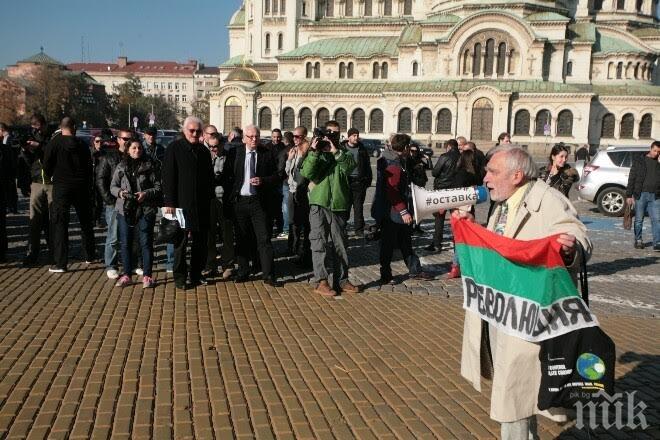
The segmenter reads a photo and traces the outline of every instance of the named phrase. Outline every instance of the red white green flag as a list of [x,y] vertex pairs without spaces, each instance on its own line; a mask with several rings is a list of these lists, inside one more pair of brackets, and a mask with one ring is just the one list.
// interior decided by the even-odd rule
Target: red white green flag
[[560,255],[560,244],[556,241],[557,235],[530,241],[516,240],[498,235],[473,222],[452,219],[455,244],[461,270],[464,294],[464,308],[476,314],[503,332],[533,342],[540,342],[578,329],[597,326],[598,322],[582,299]]

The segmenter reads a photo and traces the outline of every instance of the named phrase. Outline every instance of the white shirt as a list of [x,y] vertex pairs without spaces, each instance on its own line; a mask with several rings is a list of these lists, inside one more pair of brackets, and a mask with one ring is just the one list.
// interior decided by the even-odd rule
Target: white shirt
[[[240,196],[246,196],[255,195],[250,192],[250,165],[251,153],[254,152],[255,158],[255,173],[258,159],[258,154],[256,150],[251,150],[246,147],[246,151],[244,165],[244,177],[243,184],[240,191]],[[255,193],[256,195],[256,188]]]

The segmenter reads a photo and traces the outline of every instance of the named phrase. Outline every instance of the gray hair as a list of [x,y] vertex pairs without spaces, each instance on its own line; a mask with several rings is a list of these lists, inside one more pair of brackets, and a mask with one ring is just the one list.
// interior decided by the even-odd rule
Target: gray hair
[[197,117],[193,116],[189,116],[187,117],[186,117],[183,123],[183,129],[184,129],[190,124],[198,124],[201,128],[203,127],[203,123],[201,119]]
[[529,153],[522,148],[517,146],[513,146],[509,144],[502,144],[492,149],[490,155],[491,159],[495,154],[501,152],[505,153],[505,166],[508,171],[513,172],[520,170],[527,181],[536,179],[538,175],[538,168]]
[[259,135],[260,135],[260,128],[253,124],[248,124],[243,130],[244,133],[248,131],[249,130],[255,130],[256,134]]

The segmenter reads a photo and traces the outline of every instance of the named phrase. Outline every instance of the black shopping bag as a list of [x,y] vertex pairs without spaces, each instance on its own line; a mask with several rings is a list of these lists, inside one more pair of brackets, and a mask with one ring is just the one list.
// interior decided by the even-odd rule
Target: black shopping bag
[[615,344],[598,326],[581,329],[541,342],[539,356],[541,364],[542,374],[538,398],[538,409],[543,410],[553,407],[573,408],[576,402],[586,403],[601,400],[597,395],[601,390],[607,392],[611,396],[614,392]]

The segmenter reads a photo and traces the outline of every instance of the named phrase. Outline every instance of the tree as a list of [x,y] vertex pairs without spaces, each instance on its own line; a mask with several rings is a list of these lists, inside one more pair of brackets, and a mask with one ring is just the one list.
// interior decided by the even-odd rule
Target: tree
[[153,110],[155,117],[156,123],[159,127],[170,128],[178,128],[179,124],[175,106],[164,98],[159,96],[146,96],[142,93],[142,89],[140,79],[132,75],[128,75],[125,82],[115,87],[112,99],[112,106],[114,109],[112,125],[116,127],[127,126],[133,127],[133,118],[138,117],[138,128],[143,128],[148,125],[149,115]]
[[6,78],[0,78],[0,121],[9,124],[18,124],[25,116],[25,88],[11,80]]
[[196,99],[192,104],[192,115],[199,118],[203,121],[205,125],[209,123],[210,117],[210,107],[208,99]]

